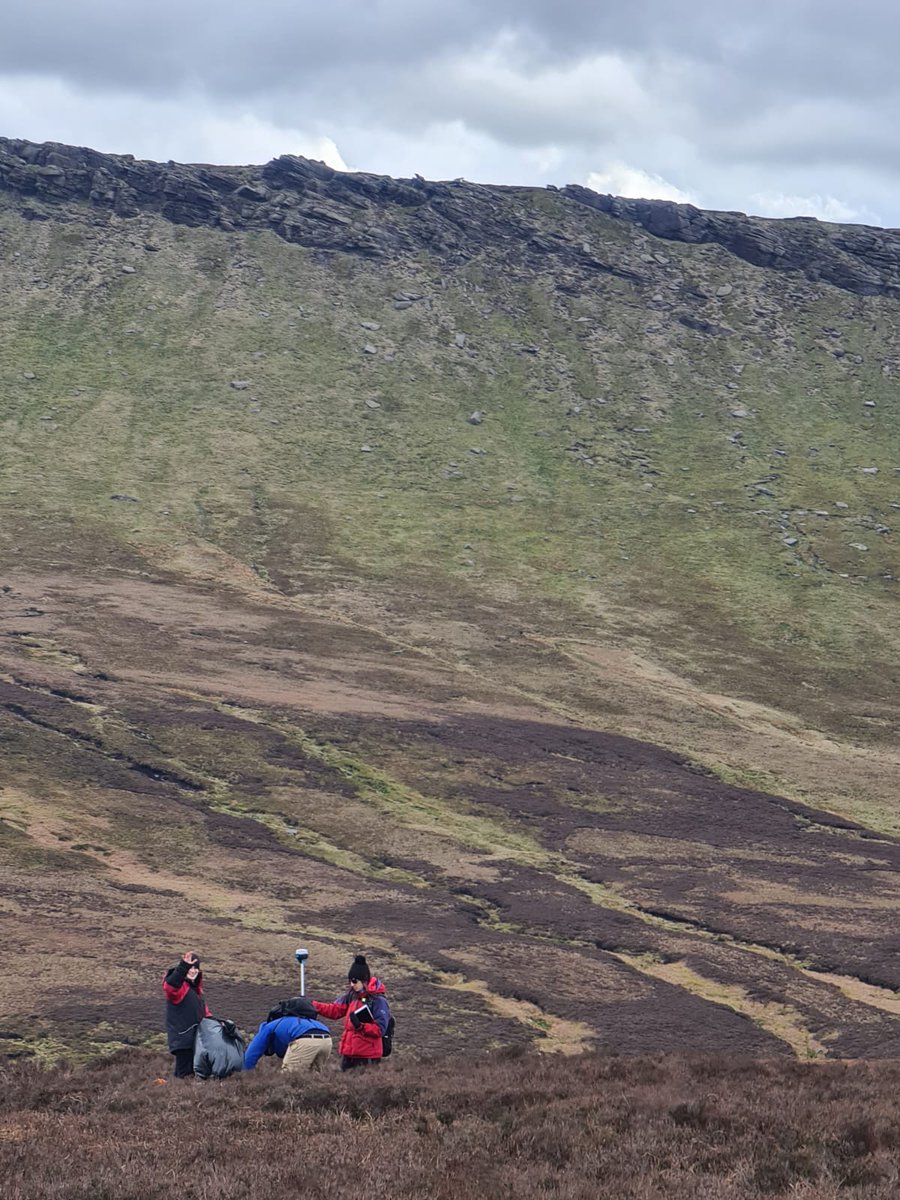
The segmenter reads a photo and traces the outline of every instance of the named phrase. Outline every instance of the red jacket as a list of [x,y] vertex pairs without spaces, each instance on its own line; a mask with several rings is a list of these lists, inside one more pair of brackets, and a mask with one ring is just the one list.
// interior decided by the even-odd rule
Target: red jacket
[[[382,1036],[389,1019],[389,1010],[385,999],[386,991],[383,983],[376,977],[372,977],[364,991],[358,994],[351,989],[332,1003],[313,1002],[315,1008],[320,1015],[332,1020],[343,1019],[344,1027],[338,1050],[342,1056],[355,1058],[380,1059],[383,1053]],[[364,1023],[356,1030],[349,1015],[361,1008],[367,1001],[376,1020]]]

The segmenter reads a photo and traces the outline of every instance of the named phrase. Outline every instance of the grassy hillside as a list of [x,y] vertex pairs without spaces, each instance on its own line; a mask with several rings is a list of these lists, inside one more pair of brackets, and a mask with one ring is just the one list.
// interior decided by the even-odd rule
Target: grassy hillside
[[[625,637],[644,621],[655,644],[663,630],[672,662],[720,673],[746,653],[759,657],[758,671],[729,671],[746,695],[768,700],[794,664],[849,700],[859,669],[897,657],[889,613],[898,558],[890,529],[900,497],[894,302],[853,296],[749,267],[718,248],[664,244],[551,194],[523,192],[507,197],[508,206],[535,206],[551,228],[575,222],[619,271],[641,271],[640,283],[588,271],[569,281],[507,264],[500,245],[456,269],[426,258],[385,264],[308,252],[272,236],[185,229],[147,220],[29,224],[7,212],[3,224],[4,505],[12,522],[32,512],[49,534],[66,523],[153,559],[169,562],[195,538],[205,539],[252,568],[262,582],[290,595],[344,571],[377,583],[416,576],[469,593],[549,605],[559,622],[583,618]],[[843,703],[831,719],[860,733],[870,727]],[[874,682],[877,695],[890,697],[897,674],[893,665]],[[423,297],[399,311],[392,297],[406,292]]]
[[[8,1050],[44,1054],[156,1037],[158,971],[187,941],[211,960],[215,1001],[250,1024],[287,985],[295,935],[314,946],[314,987],[331,991],[358,945],[369,947],[409,1008],[410,1043],[427,1051],[434,1037],[417,1013],[423,995],[450,1005],[460,1041],[485,1046],[537,1039],[552,1048],[706,1046],[808,1056],[878,1057],[900,1044],[894,959],[898,653],[896,516],[900,511],[899,303],[752,266],[718,247],[671,244],[553,192],[508,189],[495,193],[496,221],[583,246],[580,259],[562,262],[514,235],[492,237],[473,258],[422,249],[377,260],[290,244],[273,234],[175,226],[149,214],[123,219],[69,203],[48,220],[26,220],[10,195],[0,205],[0,679],[5,760],[0,804],[5,936],[41,964],[37,1017],[7,988]],[[97,972],[109,944],[117,955],[116,1000]],[[390,219],[412,237],[418,216],[398,204]]]

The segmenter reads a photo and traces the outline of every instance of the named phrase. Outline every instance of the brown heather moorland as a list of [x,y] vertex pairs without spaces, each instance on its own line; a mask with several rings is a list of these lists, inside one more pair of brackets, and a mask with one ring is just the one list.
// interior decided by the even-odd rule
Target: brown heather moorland
[[[394,637],[214,587],[119,577],[114,587],[62,570],[53,576],[19,575],[0,605],[8,649],[0,649],[0,725],[3,729],[2,922],[8,968],[0,978],[0,1045],[9,1056],[92,1055],[124,1044],[160,1045],[160,973],[186,945],[201,951],[212,1010],[251,1030],[276,999],[296,987],[292,953],[299,940],[309,945],[309,988],[320,997],[334,994],[356,949],[365,948],[401,1014],[404,1043],[418,1052],[536,1043],[549,1050],[696,1051],[846,1058],[900,1058],[895,880],[900,848],[895,836],[786,798],[725,782],[693,757],[561,719],[506,685],[502,658],[492,678],[469,679],[415,649],[396,657]],[[450,1016],[439,1028],[424,1013],[433,1005]]]
[[900,1186],[900,1069],[896,1064],[828,1063],[666,1056],[637,1058],[503,1054],[388,1063],[364,1075],[285,1077],[266,1060],[254,1074],[215,1083],[163,1083],[154,1077],[167,1066],[159,1055],[121,1052],[103,1063],[74,1070],[15,1064],[0,1071],[0,1176],[4,1200],[242,1200],[322,1200],[361,1194],[390,1196],[392,1200],[596,1200],[752,1200],[765,1196],[817,1200],[894,1200]]

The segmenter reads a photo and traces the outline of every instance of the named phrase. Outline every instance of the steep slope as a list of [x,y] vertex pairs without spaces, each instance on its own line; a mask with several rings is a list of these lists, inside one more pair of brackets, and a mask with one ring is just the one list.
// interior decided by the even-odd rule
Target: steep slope
[[[719,215],[564,192],[381,180],[284,157],[261,169],[165,167],[63,148],[0,142],[0,505],[4,860],[6,942],[38,954],[42,1020],[27,1022],[14,979],[4,997],[13,1047],[54,1046],[63,1027],[97,1041],[153,1028],[156,960],[186,940],[202,943],[223,1003],[249,1022],[284,985],[295,932],[313,944],[316,988],[331,988],[357,944],[369,945],[406,1003],[411,1042],[427,1049],[437,1035],[415,1011],[434,994],[467,1045],[537,1036],[564,1049],[600,1042],[636,1050],[681,1045],[870,1056],[897,1052],[895,897],[898,642],[894,518],[900,506],[896,271],[890,233]],[[97,973],[113,947],[127,1017]]]

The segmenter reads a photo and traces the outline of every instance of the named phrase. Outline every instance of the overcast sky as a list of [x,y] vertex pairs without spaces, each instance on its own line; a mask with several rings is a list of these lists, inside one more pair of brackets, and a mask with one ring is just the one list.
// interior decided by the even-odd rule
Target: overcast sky
[[704,207],[900,226],[900,72],[896,64],[900,15],[896,0],[580,0],[131,0],[5,0],[0,48],[0,135],[77,144],[148,159],[259,164],[281,153],[305,154],[353,170],[506,183],[586,183],[602,192],[689,200]]

